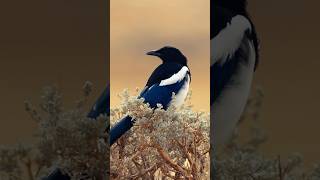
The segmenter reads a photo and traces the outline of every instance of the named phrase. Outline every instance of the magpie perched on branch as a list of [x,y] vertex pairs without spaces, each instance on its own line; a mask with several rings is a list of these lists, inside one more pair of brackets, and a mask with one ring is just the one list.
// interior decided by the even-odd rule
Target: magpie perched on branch
[[[157,67],[153,72],[148,80],[144,89],[138,98],[143,98],[145,103],[147,103],[153,108],[157,107],[157,104],[162,104],[163,108],[167,109],[172,102],[173,102],[176,107],[182,105],[187,95],[189,88],[189,84],[191,80],[191,74],[187,64],[187,58],[177,49],[173,47],[166,46],[156,51],[151,51],[147,53],[147,55],[159,57],[162,61],[162,64]],[[87,116],[90,118],[95,119],[102,114],[109,115],[110,107],[110,90],[109,85],[98,99]],[[112,128],[109,135],[110,139],[110,146],[127,131],[133,126],[134,120],[129,116],[127,116],[122,119],[114,126]],[[63,174],[58,168],[47,177],[42,180],[67,180],[71,178]],[[175,95],[175,101],[172,101],[173,92]]]
[[258,40],[255,28],[247,12],[246,8],[247,4],[246,0],[213,0],[211,3],[211,30],[210,34],[211,44],[211,50],[210,85],[211,91],[210,95],[211,117],[211,132],[214,136],[211,136],[211,144],[216,144],[225,143],[231,135],[245,107],[249,95],[254,72],[258,64],[259,55],[258,50]]
[[[187,64],[187,58],[177,48],[166,46],[158,50],[148,52],[147,55],[155,56],[160,58],[162,60],[162,64],[157,67],[153,72],[149,78],[146,84],[144,90],[140,94],[138,98],[143,98],[145,103],[149,104],[151,108],[156,108],[157,104],[161,104],[165,110],[173,102],[175,106],[179,106],[183,104],[188,92],[191,79],[191,74]],[[134,120],[131,116],[126,116],[111,128],[110,133],[110,145],[111,145],[134,125]],[[172,95],[175,94],[175,100],[176,101],[172,101]]]

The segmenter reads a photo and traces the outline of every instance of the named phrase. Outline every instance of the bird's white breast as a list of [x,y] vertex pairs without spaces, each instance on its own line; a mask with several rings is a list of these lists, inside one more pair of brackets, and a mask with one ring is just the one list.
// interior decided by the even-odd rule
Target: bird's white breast
[[189,90],[190,78],[189,74],[186,74],[186,76],[187,76],[183,86],[182,87],[177,94],[176,93],[175,100],[174,99],[173,104],[177,107],[181,106],[184,102],[187,96]]
[[164,86],[171,85],[177,83],[181,82],[179,81],[184,81],[184,83],[181,88],[177,93],[175,96],[175,98],[173,102],[172,100],[172,104],[177,107],[181,106],[184,102],[187,96],[189,89],[190,79],[190,75],[188,74],[189,70],[190,69],[186,66],[183,66],[177,73],[172,75],[170,78],[163,80],[160,82],[160,86]]
[[214,122],[211,125],[211,130],[213,133],[213,138],[211,138],[211,143],[216,145],[217,144],[225,143],[232,134],[235,127],[242,114],[244,109],[250,92],[254,69],[255,59],[255,52],[254,47],[252,42],[247,39],[246,38],[246,42],[241,45],[248,49],[248,63],[239,63],[237,68],[237,72],[232,78],[229,84],[227,84],[219,97],[216,101],[211,107],[211,122]]

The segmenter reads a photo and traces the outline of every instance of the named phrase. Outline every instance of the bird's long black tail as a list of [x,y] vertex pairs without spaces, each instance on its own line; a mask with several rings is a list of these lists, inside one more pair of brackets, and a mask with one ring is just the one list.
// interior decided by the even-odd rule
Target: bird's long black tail
[[129,130],[130,130],[131,126],[132,128],[134,123],[130,116],[127,116],[122,119],[115,125],[111,128],[109,136],[110,138],[110,146],[114,144],[119,138]]

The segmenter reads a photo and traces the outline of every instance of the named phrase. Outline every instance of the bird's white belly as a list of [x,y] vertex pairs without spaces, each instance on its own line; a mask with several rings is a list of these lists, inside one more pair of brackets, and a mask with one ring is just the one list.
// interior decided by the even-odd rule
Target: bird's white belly
[[177,107],[181,106],[184,102],[187,96],[189,89],[190,80],[190,76],[188,74],[186,75],[187,77],[184,84],[177,94],[175,96],[175,100],[171,103],[176,107]]
[[249,60],[248,64],[240,63],[238,69],[237,73],[232,79],[231,83],[227,84],[220,96],[217,100],[211,107],[211,122],[213,122],[211,125],[211,130],[213,133],[213,138],[211,138],[211,142],[213,145],[225,143],[229,139],[232,134],[235,127],[242,114],[246,104],[250,92],[254,69],[255,60],[255,56],[254,49],[252,43],[248,43],[249,45]]

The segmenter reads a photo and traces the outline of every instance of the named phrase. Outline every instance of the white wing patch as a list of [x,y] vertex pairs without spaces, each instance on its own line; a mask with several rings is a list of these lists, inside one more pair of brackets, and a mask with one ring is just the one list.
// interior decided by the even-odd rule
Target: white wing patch
[[175,96],[175,100],[170,103],[172,103],[176,106],[174,107],[180,107],[184,102],[187,96],[189,89],[190,81],[190,77],[188,74],[184,84],[177,94]]
[[183,66],[179,72],[173,75],[169,78],[161,81],[159,86],[165,86],[177,83],[178,82],[179,82],[184,79],[186,75],[189,70],[187,66]]
[[244,34],[246,30],[251,30],[251,25],[248,19],[245,17],[241,15],[236,15],[238,16],[233,17],[230,23],[228,23],[226,27],[215,37],[211,40],[210,44],[211,62],[211,66],[219,60],[222,60],[218,63],[224,64],[228,57],[233,55],[239,47],[243,38]]

